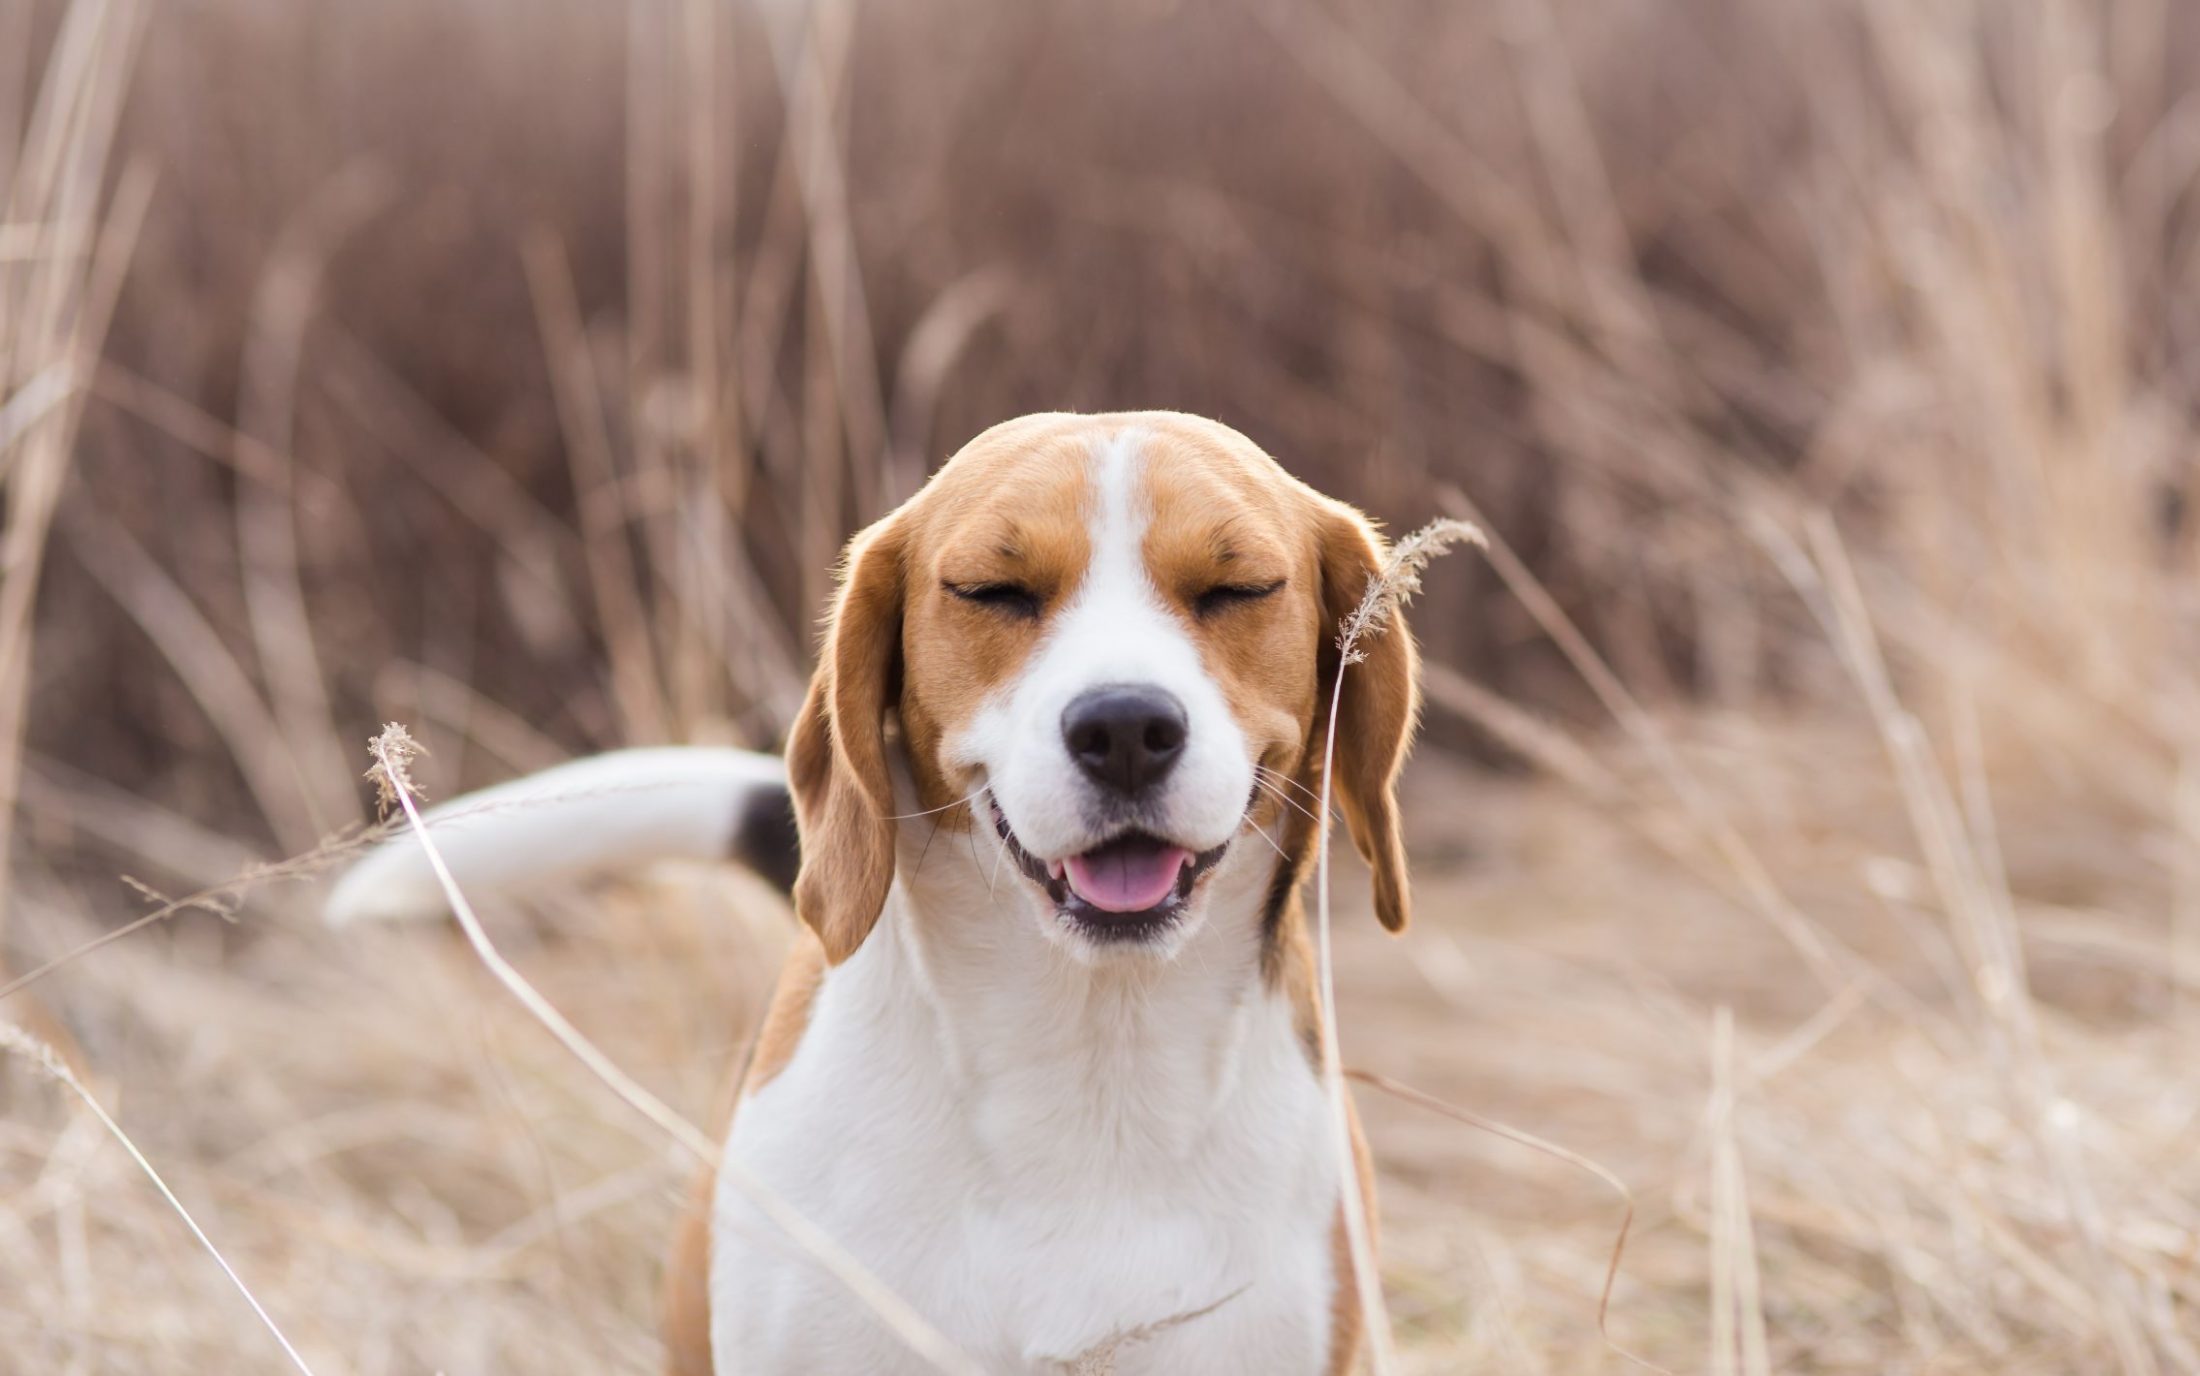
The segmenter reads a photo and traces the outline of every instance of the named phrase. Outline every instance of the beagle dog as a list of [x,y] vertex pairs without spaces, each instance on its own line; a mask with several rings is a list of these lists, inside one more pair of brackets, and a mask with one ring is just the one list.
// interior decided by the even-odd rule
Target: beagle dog
[[[853,539],[815,674],[784,761],[728,750],[635,750],[592,758],[438,808],[430,820],[461,885],[505,889],[658,854],[790,860],[789,801],[800,832],[792,900],[803,926],[739,1082],[724,1147],[991,1373],[1074,1373],[1110,1346],[1119,1376],[1336,1376],[1352,1367],[1362,1338],[1328,1103],[1319,1077],[1317,1003],[1299,887],[1308,870],[1340,628],[1381,568],[1385,545],[1361,514],[1304,486],[1235,430],[1181,414],[1028,416],[987,430],[956,454],[913,499]],[[873,1376],[927,1368],[736,1192],[705,1179],[675,1243],[667,1273],[669,1369],[680,1376]],[[1416,717],[1416,651],[1395,622],[1349,670],[1341,702],[1333,797],[1372,875],[1375,916],[1393,932],[1407,924],[1409,902],[1394,786]],[[441,900],[418,846],[393,840],[344,877],[329,905],[335,920],[435,913]],[[1373,1217],[1371,1174],[1354,1125],[1355,1174]]]

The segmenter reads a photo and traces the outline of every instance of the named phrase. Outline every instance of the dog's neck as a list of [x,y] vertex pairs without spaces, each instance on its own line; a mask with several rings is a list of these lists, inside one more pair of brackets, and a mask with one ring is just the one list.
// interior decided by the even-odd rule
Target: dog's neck
[[1063,937],[1050,903],[981,836],[938,829],[920,819],[903,823],[897,876],[886,910],[858,959],[896,977],[865,981],[902,1037],[920,1039],[981,1142],[1009,1150],[1021,1142],[1045,1140],[1053,1151],[1087,1159],[1058,1161],[1063,1169],[1087,1170],[1122,1161],[1127,1146],[1164,1159],[1190,1151],[1215,1115],[1226,1111],[1249,1059],[1291,1054],[1290,1011],[1264,984],[1262,954],[1264,913],[1278,857],[1260,835],[1246,830],[1202,886],[1197,919],[1172,956],[1129,951],[1081,952]]

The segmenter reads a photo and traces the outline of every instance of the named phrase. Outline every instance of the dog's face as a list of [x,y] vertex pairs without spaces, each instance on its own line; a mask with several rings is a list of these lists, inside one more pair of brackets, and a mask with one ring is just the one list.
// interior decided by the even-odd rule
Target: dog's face
[[[1241,435],[1213,423],[1167,414],[1031,417],[989,430],[956,455],[915,499],[855,540],[824,660],[789,747],[790,772],[805,833],[797,905],[838,961],[870,930],[891,879],[893,814],[886,723],[893,716],[925,825],[974,826],[1036,897],[1048,932],[1082,955],[1171,952],[1203,914],[1204,885],[1236,844],[1279,845],[1293,866],[1310,830],[1339,620],[1360,602],[1381,550],[1363,518],[1297,483]],[[1352,672],[1341,725],[1336,795],[1360,848],[1377,870],[1377,911],[1393,929],[1405,921],[1405,891],[1391,786],[1413,718],[1412,645],[1397,627]]]
[[1134,426],[1108,433],[1081,425],[1041,439],[985,446],[947,474],[912,549],[901,716],[912,759],[928,765],[934,792],[967,797],[1025,879],[1047,894],[1065,933],[1083,944],[1142,945],[1165,937],[1194,909],[1197,890],[1270,796],[1256,789],[1257,769],[1295,778],[1313,708],[1320,627],[1316,554],[1300,494],[1262,478],[1264,462],[1206,435],[1161,433]]

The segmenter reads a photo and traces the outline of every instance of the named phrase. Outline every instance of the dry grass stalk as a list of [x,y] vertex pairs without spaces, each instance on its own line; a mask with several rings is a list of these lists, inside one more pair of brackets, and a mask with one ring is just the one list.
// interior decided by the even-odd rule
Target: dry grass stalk
[[247,893],[273,881],[306,879],[320,874],[361,847],[377,843],[396,831],[396,826],[386,823],[335,836],[310,850],[279,862],[252,864],[225,881],[179,897],[171,897],[125,875],[123,882],[156,906],[137,917],[46,960],[26,972],[0,984],[1,1001],[41,981],[59,969],[101,949],[188,911],[206,912],[225,920],[234,920]]
[[[297,467],[289,462],[255,467],[258,480],[238,485],[235,526],[245,610],[271,714],[308,809],[304,817],[315,833],[326,833],[355,805],[305,590],[298,527]],[[240,448],[252,453],[288,454],[295,447],[300,376],[327,261],[344,238],[380,209],[391,193],[386,176],[368,164],[357,164],[335,175],[284,228],[254,293],[238,399]]]
[[[1712,800],[1712,794],[1676,751],[1668,737],[1540,581],[1501,537],[1484,537],[1489,559],[1501,578],[1595,694],[1599,702],[1656,763],[1665,780],[1727,864],[1750,902],[1802,956],[1829,993],[1842,987],[1862,968],[1859,962],[1784,893],[1765,862]],[[1479,522],[1480,511],[1463,491],[1453,487],[1444,493],[1447,504]]]
[[1331,1130],[1340,1172],[1341,1190],[1354,1280],[1365,1321],[1375,1376],[1389,1376],[1398,1369],[1398,1359],[1357,1171],[1338,1041],[1330,910],[1329,848],[1332,802],[1332,777],[1340,706],[1349,667],[1363,658],[1362,643],[1387,632],[1394,610],[1419,590],[1421,570],[1453,543],[1482,543],[1481,533],[1466,521],[1440,519],[1395,542],[1338,633],[1339,665],[1330,694],[1317,813],[1317,954],[1320,995],[1319,1012],[1323,1077],[1331,1108]]
[[1131,1348],[1160,1334],[1185,1325],[1214,1313],[1243,1293],[1242,1288],[1208,1304],[1141,1325],[1103,1340],[1066,1363],[1066,1376],[1116,1376],[1120,1357]]
[[[0,937],[6,932],[16,811],[30,683],[35,610],[49,534],[71,464],[85,391],[149,200],[151,182],[141,167],[120,180],[103,215],[99,204],[110,183],[109,160],[146,11],[133,0],[111,5],[69,4],[20,143],[10,136],[4,156],[8,176],[0,182],[0,220],[30,238],[27,250],[0,261],[0,484],[5,496],[4,525],[0,525],[0,790]],[[14,103],[22,93],[0,88],[0,103]]]
[[54,1051],[14,1023],[0,1022],[0,1050],[9,1051],[73,1094],[91,1112],[105,1131],[127,1152],[203,1248],[210,1255],[282,1349],[292,1365],[307,1376],[312,1376],[311,1369],[238,1273],[212,1241],[142,1151]]
[[409,765],[422,751],[403,726],[390,722],[370,744],[375,763],[368,776],[385,805],[400,808],[421,845],[471,947],[501,985],[599,1081],[702,1165],[716,1166],[721,1181],[730,1183],[808,1257],[837,1279],[914,1353],[935,1370],[963,1376],[982,1376],[981,1369],[834,1240],[797,1211],[736,1159],[726,1156],[709,1137],[620,1069],[531,984],[497,949],[450,872],[418,811]]
[[2179,849],[2170,942],[2170,964],[2180,1000],[2200,989],[2200,757],[2188,756],[2180,761],[2173,810],[2182,844]]
[[1714,1216],[1711,1250],[1711,1314],[1709,1368],[1714,1376],[1770,1376],[1769,1347],[1745,1172],[1735,1129],[1736,1110],[1733,1018],[1731,1009],[1722,1006],[1715,1014],[1712,1033],[1712,1094],[1708,1112]]
[[1813,555],[1826,574],[1825,587],[1841,654],[1864,695],[1898,778],[1910,822],[1930,867],[1943,904],[1958,928],[1990,1044],[2006,1078],[2011,1107],[2029,1134],[2077,1231],[2092,1304],[2112,1340],[2124,1372],[2140,1376],[2160,1370],[2142,1325],[2156,1323],[2155,1341],[2173,1343],[2181,1335],[2149,1314],[2107,1252],[2106,1225],[2084,1163],[2057,1111],[2063,1103],[2039,1032],[2019,935],[2006,898],[2006,879],[1966,832],[1951,788],[1932,756],[1921,723],[1901,706],[1845,550],[1831,522],[1821,517],[1809,526]]
[[524,260],[580,510],[592,590],[612,676],[623,736],[635,743],[664,741],[670,735],[655,652],[650,639],[642,584],[629,543],[627,503],[617,466],[591,343],[562,244],[548,232],[536,232],[525,243]]
[[1664,1376],[1675,1375],[1612,1339],[1609,1324],[1611,1299],[1638,1210],[1633,1191],[1609,1169],[1590,1158],[1528,1132],[1475,1113],[1376,1072],[1348,1067],[1344,1076],[1430,1112],[1524,1146],[1586,1172],[1612,1189],[1622,1201],[1623,1213],[1612,1244],[1596,1306],[1596,1327],[1610,1350],[1631,1363]]
[[286,746],[274,712],[246,666],[232,651],[219,630],[176,579],[123,525],[90,505],[78,503],[64,507],[58,518],[82,567],[150,641],[226,745],[264,822],[285,851],[310,849],[319,833],[310,820],[315,812],[310,787]]

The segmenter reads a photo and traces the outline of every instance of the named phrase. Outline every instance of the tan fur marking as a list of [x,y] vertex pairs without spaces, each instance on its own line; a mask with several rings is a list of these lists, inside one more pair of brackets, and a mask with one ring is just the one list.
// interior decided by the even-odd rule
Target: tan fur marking
[[[710,1334],[710,1222],[715,1203],[716,1169],[708,1164],[699,1171],[677,1225],[665,1272],[664,1321],[668,1376],[713,1376]],[[755,1093],[783,1071],[794,1055],[805,1031],[828,965],[823,946],[810,932],[802,931],[788,954],[745,1069],[730,1076],[717,1113],[717,1142],[725,1141],[739,1100]]]
[[[1317,532],[1307,494],[1242,439],[1164,431],[1149,438],[1144,450],[1143,493],[1150,515],[1143,547],[1145,566],[1156,589],[1189,630],[1259,763],[1288,779],[1298,772],[1320,688],[1313,673],[1324,628]],[[1218,587],[1262,587],[1282,583],[1269,597],[1200,610],[1200,596]]]
[[[904,619],[900,723],[922,807],[940,807],[970,792],[973,780],[945,778],[939,763],[940,744],[1021,669],[1043,634],[1046,623],[1080,585],[1091,557],[1087,514],[1094,498],[1089,477],[1090,438],[1086,426],[1043,416],[967,446],[906,510],[910,528],[909,597]],[[971,603],[950,592],[948,585],[1010,584],[1028,590],[1039,603],[1035,617]],[[956,831],[967,825],[967,809],[957,808],[942,821]]]
[[742,1097],[752,1096],[777,1076],[791,1061],[808,1026],[810,1015],[828,966],[822,945],[805,931],[797,939],[784,964],[759,1033],[742,1086]]
[[[1296,1025],[1311,1066],[1319,1075],[1321,1062],[1321,1026],[1316,965],[1295,894],[1285,915],[1278,947],[1276,979],[1290,999]],[[1364,1333],[1360,1298],[1353,1276],[1348,1226],[1341,1200],[1333,1217],[1331,1240],[1334,1286],[1331,1299],[1332,1335],[1327,1376],[1347,1376],[1358,1358]],[[1378,1242],[1378,1201],[1373,1163],[1358,1114],[1347,1090],[1346,1106],[1355,1177],[1367,1220],[1371,1247]]]
[[[1332,1226],[1332,1251],[1335,1286],[1331,1303],[1332,1333],[1327,1376],[1348,1376],[1355,1366],[1364,1338],[1364,1316],[1353,1274],[1350,1241],[1344,1206],[1340,1201]],[[1357,1183],[1367,1221],[1371,1250],[1379,1257],[1376,1185],[1371,1157],[1356,1109],[1348,1103],[1348,1117]]]
[[710,1334],[710,1221],[715,1191],[715,1168],[706,1166],[697,1174],[676,1227],[665,1269],[663,1310],[667,1376],[714,1376]]

